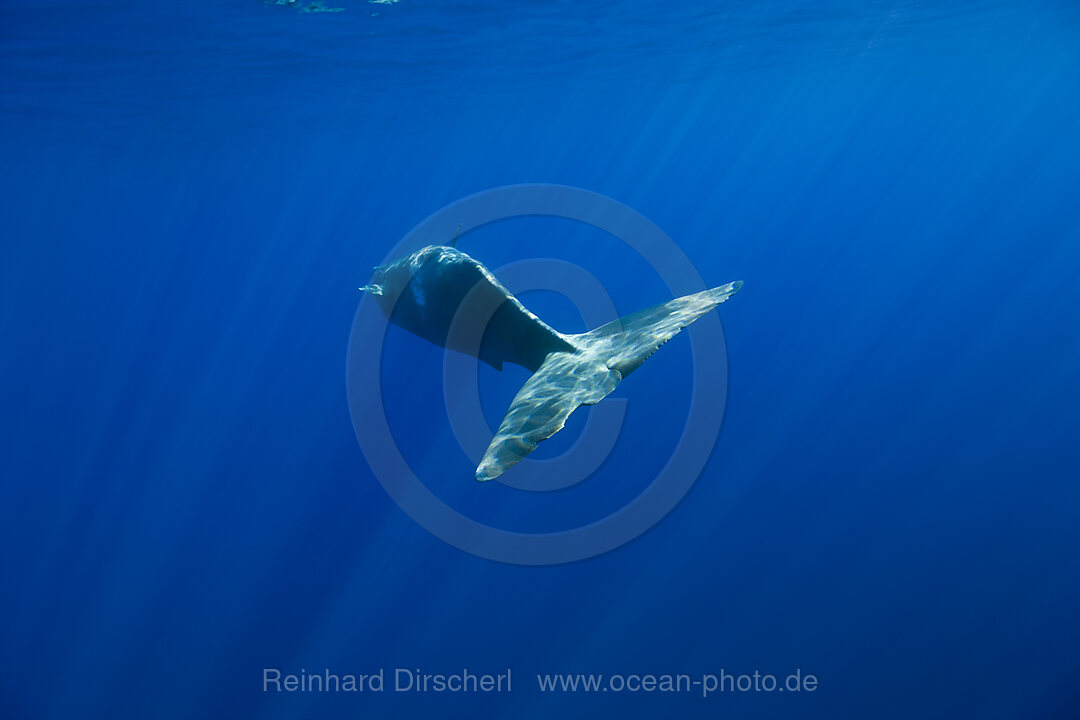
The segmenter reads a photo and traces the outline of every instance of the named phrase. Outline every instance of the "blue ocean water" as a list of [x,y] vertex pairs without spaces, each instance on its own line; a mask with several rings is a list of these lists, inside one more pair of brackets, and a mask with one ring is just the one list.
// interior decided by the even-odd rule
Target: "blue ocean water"
[[[1080,716],[1080,490],[1077,486],[1080,378],[1080,10],[1071,2],[873,0],[725,2],[329,2],[316,12],[251,0],[213,4],[35,1],[0,5],[0,487],[0,716],[14,718],[418,717],[1073,718]],[[704,473],[677,508],[643,537],[600,557],[550,568],[504,565],[468,555],[431,536],[394,504],[372,474],[354,436],[345,391],[345,351],[361,285],[394,244],[425,217],[465,195],[512,183],[560,183],[599,192],[634,208],[669,233],[712,286],[740,278],[746,287],[722,308],[730,378],[723,431]],[[633,498],[667,460],[689,410],[690,343],[676,338],[614,393],[628,402],[625,431],[598,476],[564,493],[532,494],[475,482],[442,406],[441,351],[397,330],[385,347],[387,414],[404,454],[435,493],[492,525],[536,533],[590,522]],[[660,277],[616,239],[568,220],[515,219],[465,236],[461,247],[493,268],[537,256],[572,261],[595,275],[624,313],[670,298]],[[264,693],[263,671],[365,673],[401,667],[436,673],[513,671],[513,693]],[[813,692],[540,692],[536,674],[813,673]],[[484,407],[494,423],[526,373],[481,370]],[[585,323],[566,299],[539,292],[523,299],[557,328],[580,332]],[[549,451],[567,448],[582,426],[577,417]]]

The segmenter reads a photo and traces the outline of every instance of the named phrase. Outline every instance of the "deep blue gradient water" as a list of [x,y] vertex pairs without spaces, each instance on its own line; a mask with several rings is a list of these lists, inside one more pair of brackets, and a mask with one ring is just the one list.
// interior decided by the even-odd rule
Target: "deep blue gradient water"
[[[1080,718],[1080,451],[1080,11],[1073,2],[770,1],[766,2],[328,2],[342,13],[307,13],[250,0],[220,3],[30,2],[0,5],[0,682],[0,718],[680,717],[797,718]],[[707,468],[685,500],[654,529],[621,549],[580,563],[540,568],[497,564],[462,553],[427,534],[393,503],[370,472],[354,436],[344,390],[345,346],[368,270],[414,225],[446,204],[489,187],[522,182],[566,183],[607,195],[640,211],[674,238],[712,286],[740,278],[747,286],[720,310],[728,342],[730,380],[725,427]],[[439,350],[397,330],[386,340],[388,416],[408,460],[438,494],[492,524],[530,532],[574,526],[610,512],[638,492],[666,460],[687,415],[690,344],[678,337],[614,393],[628,402],[627,425],[608,464],[580,488],[541,496],[478,483],[445,418]],[[669,298],[661,279],[616,239],[567,221],[531,219],[497,225],[463,237],[462,248],[491,267],[538,256],[570,260],[597,275],[623,313]],[[514,673],[512,694],[264,694],[262,669],[359,672],[396,667]],[[820,680],[814,693],[539,693],[536,673],[789,673],[798,668]],[[513,368],[479,378],[493,423],[526,375]],[[557,328],[583,330],[582,320],[565,299],[535,292],[524,299]]]

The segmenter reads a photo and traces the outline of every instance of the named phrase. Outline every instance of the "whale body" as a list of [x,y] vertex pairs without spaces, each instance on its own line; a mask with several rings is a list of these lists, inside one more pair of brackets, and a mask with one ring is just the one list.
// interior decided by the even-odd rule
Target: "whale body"
[[570,414],[580,406],[596,404],[667,341],[690,324],[719,305],[742,287],[741,280],[657,305],[580,334],[560,334],[533,314],[480,263],[452,245],[430,245],[394,262],[374,268],[371,283],[360,289],[373,295],[389,321],[441,347],[468,354],[500,370],[507,361],[529,369],[533,374],[517,394],[476,470],[476,479],[483,482],[497,477],[532,452],[539,442],[561,430]]

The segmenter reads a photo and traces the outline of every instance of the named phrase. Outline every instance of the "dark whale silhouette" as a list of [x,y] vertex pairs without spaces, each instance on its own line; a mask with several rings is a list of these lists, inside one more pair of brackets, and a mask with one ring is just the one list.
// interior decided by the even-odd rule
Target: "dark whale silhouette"
[[371,283],[360,289],[374,295],[382,311],[391,322],[439,346],[466,353],[500,370],[506,361],[525,367],[534,373],[515,397],[477,469],[476,480],[492,480],[532,452],[539,442],[558,432],[576,408],[597,403],[668,340],[692,322],[719,305],[741,288],[741,280],[683,297],[634,313],[582,334],[560,334],[525,308],[482,264],[454,247],[456,240],[448,245],[429,246],[394,262],[374,269]]

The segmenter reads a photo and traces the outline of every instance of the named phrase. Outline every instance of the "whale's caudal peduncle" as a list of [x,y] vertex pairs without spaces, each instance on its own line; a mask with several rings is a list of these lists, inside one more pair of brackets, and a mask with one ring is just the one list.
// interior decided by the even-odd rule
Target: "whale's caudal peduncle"
[[360,289],[372,294],[390,321],[437,345],[469,354],[501,370],[504,361],[524,366],[534,373],[515,397],[477,469],[476,480],[485,481],[497,477],[532,452],[538,443],[559,431],[575,408],[599,402],[658,348],[703,315],[718,306],[741,288],[741,280],[683,297],[634,313],[582,334],[566,335],[554,330],[529,311],[480,263],[450,245],[426,247],[400,260],[374,269],[371,283]]

